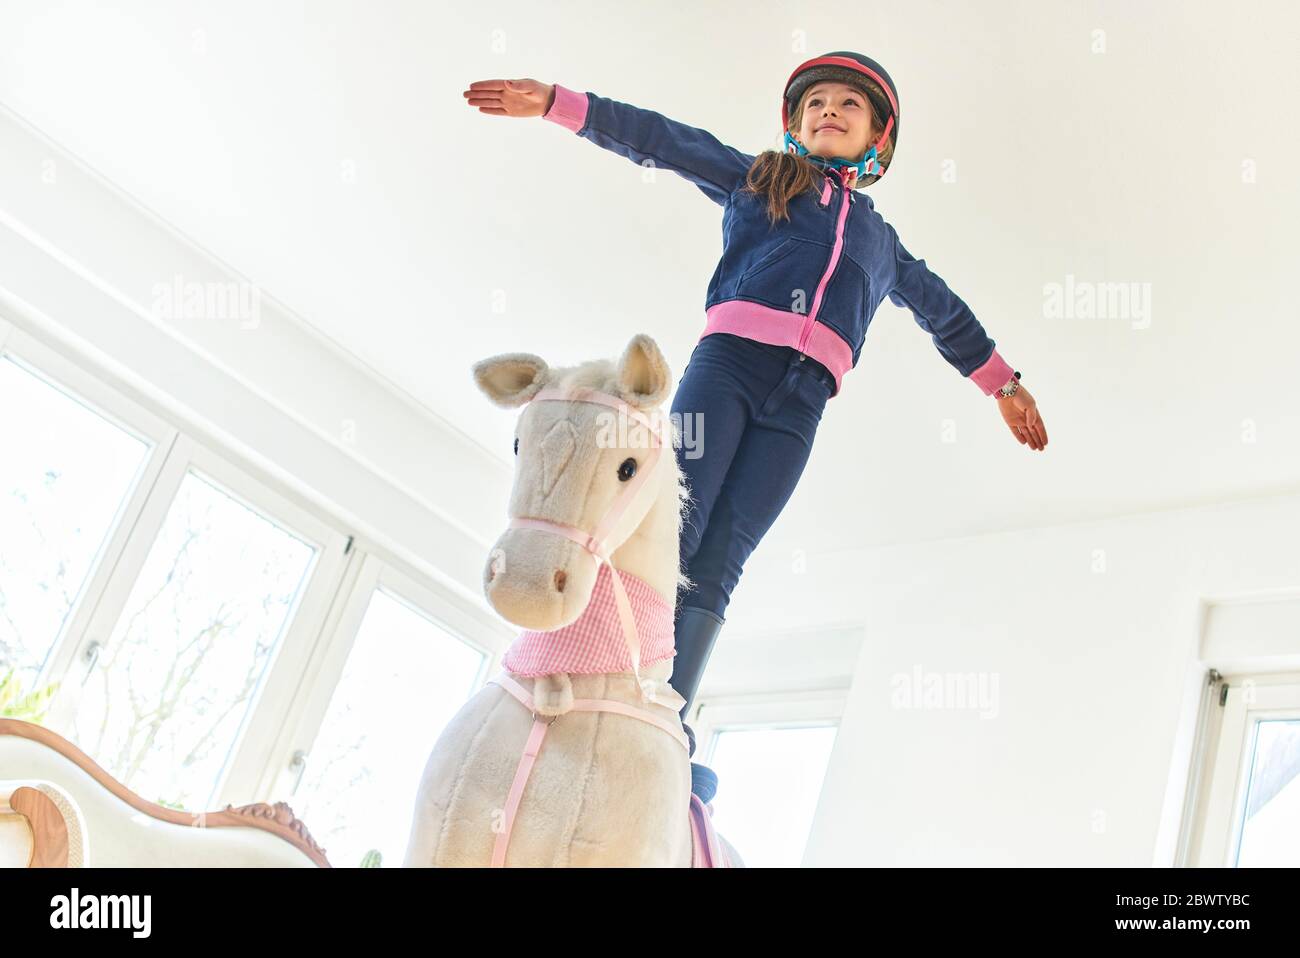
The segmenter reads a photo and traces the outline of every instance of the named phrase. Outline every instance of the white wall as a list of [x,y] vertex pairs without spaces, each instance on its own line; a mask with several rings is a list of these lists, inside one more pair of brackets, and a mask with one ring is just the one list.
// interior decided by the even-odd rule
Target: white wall
[[[882,550],[833,568],[813,570],[826,590],[858,589],[867,630],[804,864],[815,866],[1143,866],[1172,864],[1201,676],[1205,667],[1293,669],[1300,655],[1300,625],[1295,604],[1274,597],[1300,595],[1300,495]],[[895,707],[896,677],[922,673],[985,673],[993,709]],[[1254,596],[1269,601],[1221,615],[1216,602]],[[1266,624],[1270,613],[1286,616],[1283,629]],[[1219,618],[1224,626],[1209,636],[1204,623]]]

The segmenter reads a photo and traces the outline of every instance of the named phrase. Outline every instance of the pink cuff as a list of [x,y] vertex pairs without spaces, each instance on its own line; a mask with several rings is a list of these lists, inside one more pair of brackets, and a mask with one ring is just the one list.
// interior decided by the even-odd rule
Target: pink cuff
[[991,395],[1013,378],[1015,370],[1000,356],[995,348],[986,362],[971,373],[969,378],[977,384],[986,395]]
[[554,87],[554,100],[549,110],[543,115],[543,119],[554,122],[576,133],[585,126],[588,107],[588,98],[586,94],[576,92],[557,83]]

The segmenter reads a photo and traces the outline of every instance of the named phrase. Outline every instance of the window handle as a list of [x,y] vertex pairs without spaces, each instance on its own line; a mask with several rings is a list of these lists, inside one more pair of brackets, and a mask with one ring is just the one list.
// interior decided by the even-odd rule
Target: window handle
[[82,658],[86,665],[86,670],[81,683],[83,686],[93,671],[103,647],[102,643],[97,640],[93,640],[86,647],[82,654]]
[[294,752],[289,765],[289,769],[296,773],[293,786],[290,792],[291,797],[296,793],[301,783],[302,777],[306,767],[308,754],[305,750],[299,749]]

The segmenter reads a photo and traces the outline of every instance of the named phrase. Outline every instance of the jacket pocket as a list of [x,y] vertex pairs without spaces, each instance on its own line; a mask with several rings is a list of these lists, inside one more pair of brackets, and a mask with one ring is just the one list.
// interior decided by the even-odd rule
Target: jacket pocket
[[829,245],[791,236],[783,241],[741,275],[737,287],[737,296],[780,309],[806,314],[810,308],[816,284],[826,264],[831,249]]
[[835,330],[853,347],[859,342],[865,330],[864,320],[867,306],[870,279],[865,270],[850,256],[843,255],[827,288],[817,319],[821,322]]
[[796,239],[788,237],[781,242],[743,272],[738,283],[742,286],[751,279],[756,277],[764,271],[788,257],[795,250]]

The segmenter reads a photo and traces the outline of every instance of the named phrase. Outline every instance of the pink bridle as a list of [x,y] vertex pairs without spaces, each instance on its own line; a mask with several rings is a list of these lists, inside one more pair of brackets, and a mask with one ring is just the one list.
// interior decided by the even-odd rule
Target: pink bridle
[[594,530],[590,533],[578,528],[543,519],[518,517],[512,519],[508,528],[529,528],[552,532],[566,537],[580,545],[595,559],[598,571],[601,562],[609,565],[616,603],[630,655],[633,671],[643,702],[653,700],[652,683],[643,682],[640,675],[640,639],[627,593],[618,570],[612,563],[607,540],[617,523],[638,498],[659,461],[663,439],[658,428],[641,412],[618,397],[586,387],[546,387],[528,401],[579,401],[602,404],[615,409],[647,430],[650,437],[649,452],[645,463],[639,464],[636,473],[624,486]]
[[[562,535],[582,546],[596,560],[598,572],[601,562],[609,564],[614,594],[642,703],[655,702],[654,683],[640,678],[640,641],[631,606],[619,572],[611,560],[607,539],[620,518],[638,498],[660,459],[663,437],[647,416],[617,397],[586,387],[547,387],[529,399],[594,402],[614,408],[645,428],[651,437],[650,452],[592,532],[548,520],[518,517],[511,520],[509,528],[533,528]],[[504,867],[512,828],[524,790],[548,728],[559,716],[546,719],[537,714],[533,695],[504,671],[490,680],[504,689],[530,711],[533,722],[510,788],[492,852],[491,867]],[[692,792],[689,814],[693,847],[692,862],[696,866],[721,867],[729,864],[711,825],[711,811]],[[655,725],[679,743],[689,753],[689,742],[679,726],[652,712],[610,699],[574,699],[571,711],[599,711],[625,715]]]

